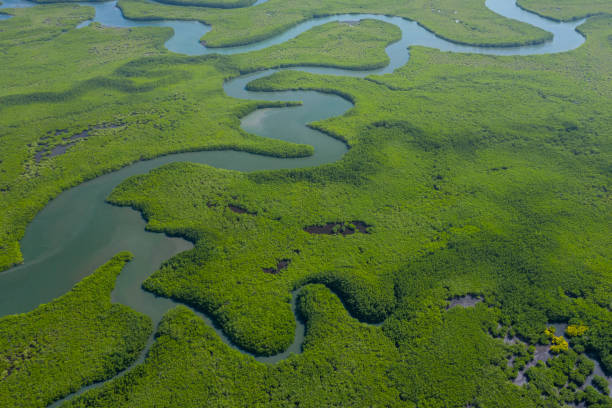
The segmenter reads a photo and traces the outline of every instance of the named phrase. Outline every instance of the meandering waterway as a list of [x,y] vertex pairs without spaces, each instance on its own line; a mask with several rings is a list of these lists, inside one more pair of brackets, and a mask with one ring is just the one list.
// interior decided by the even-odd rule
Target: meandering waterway
[[[275,101],[304,101],[301,107],[260,109],[242,119],[242,129],[266,137],[313,145],[314,156],[296,159],[281,159],[234,151],[209,151],[175,154],[137,163],[82,184],[64,192],[48,204],[29,225],[20,246],[26,262],[0,274],[0,316],[28,311],[65,293],[74,285],[119,251],[128,250],[135,256],[120,275],[112,295],[113,300],[146,314],[157,324],[165,312],[178,304],[172,300],[155,296],[143,290],[140,285],[165,260],[192,247],[188,241],[145,231],[145,222],[136,210],[108,205],[104,200],[117,185],[130,176],[142,174],[167,163],[181,161],[203,163],[219,168],[245,171],[284,169],[314,166],[338,161],[347,150],[346,144],[305,126],[311,122],[341,115],[351,108],[351,103],[337,96],[315,92],[250,92],[244,88],[248,82],[271,74],[277,70],[268,70],[242,76],[227,82],[224,87],[226,94],[233,98]],[[108,26],[121,27],[159,26],[173,28],[174,34],[165,44],[170,51],[183,54],[198,55],[214,53],[231,54],[254,51],[283,43],[316,26],[335,21],[352,21],[364,19],[375,19],[396,25],[402,32],[401,40],[385,48],[391,62],[382,69],[366,71],[316,67],[290,68],[321,74],[363,77],[368,75],[390,73],[408,61],[410,45],[420,45],[453,52],[498,55],[527,55],[563,52],[578,48],[586,39],[575,30],[584,20],[565,23],[554,22],[518,8],[513,0],[486,0],[487,7],[498,14],[534,25],[554,34],[552,40],[541,44],[518,47],[477,47],[458,44],[442,39],[414,22],[402,18],[368,14],[344,14],[311,19],[266,40],[245,46],[222,48],[207,48],[200,43],[200,38],[211,29],[208,25],[193,21],[135,21],[124,18],[116,2],[79,4],[95,7],[95,21]],[[289,349],[273,357],[255,357],[260,361],[273,363],[301,350],[305,327],[298,321],[295,340]],[[1,8],[29,7],[35,5],[24,0],[5,0]],[[220,329],[214,329],[226,343],[231,344]],[[202,318],[215,328],[210,319],[199,313]],[[87,20],[78,26],[84,27],[92,22]],[[145,352],[136,363],[144,361]]]

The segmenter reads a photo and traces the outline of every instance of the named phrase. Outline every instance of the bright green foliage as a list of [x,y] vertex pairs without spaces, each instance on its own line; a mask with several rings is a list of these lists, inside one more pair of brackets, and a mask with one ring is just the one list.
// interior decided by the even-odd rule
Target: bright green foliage
[[[535,395],[540,395],[544,396],[548,406],[563,406],[563,404],[576,404],[585,401],[588,407],[612,407],[612,398],[609,398],[605,388],[601,388],[605,395],[593,393],[594,389],[590,386],[586,387],[585,392],[578,391],[584,384],[586,378],[593,370],[594,363],[584,355],[579,355],[571,350],[550,359],[544,364],[540,362],[534,367],[529,368],[526,373],[529,382],[525,387],[527,391]],[[593,384],[598,387],[608,385],[604,377],[593,376]]]
[[[609,297],[611,261],[605,249],[611,245],[608,161],[610,149],[608,113],[611,109],[607,36],[610,32],[610,19],[598,17],[585,26],[590,43],[574,52],[550,56],[506,58],[447,54],[415,47],[410,63],[396,74],[367,79],[328,77],[285,71],[252,84],[255,89],[309,88],[350,95],[357,105],[346,116],[313,125],[348,141],[352,148],[339,163],[312,169],[242,174],[191,164],[174,164],[124,182],[109,199],[117,204],[137,206],[150,221],[149,229],[189,235],[200,242],[193,251],[170,261],[144,285],[149,290],[189,302],[214,315],[233,340],[252,351],[266,354],[282,349],[292,337],[289,291],[307,282],[324,282],[339,293],[355,317],[378,322],[395,309],[398,290],[415,297],[430,289],[448,287],[448,297],[466,293],[484,293],[487,302],[502,309],[505,322],[533,344],[541,339],[546,322],[580,318],[594,330],[592,348],[609,368],[610,342],[591,320],[609,321],[610,311],[597,302]],[[359,219],[372,226],[369,233],[344,237],[311,235],[303,231],[304,226]],[[278,259],[292,259],[291,265],[276,277],[260,272]],[[226,205],[238,205],[257,215],[231,213]]]
[[[79,1],[80,0],[64,0],[60,1],[56,0],[32,0],[33,3],[43,4],[62,3],[75,3]],[[102,2],[107,0],[92,0],[92,2]]]
[[488,9],[482,0],[414,0],[410,1],[382,0],[374,2],[369,0],[271,0],[256,7],[226,10],[203,9],[199,7],[180,7],[150,3],[145,0],[120,0],[118,4],[126,17],[140,20],[164,18],[186,20],[199,20],[212,25],[213,29],[203,37],[208,46],[218,47],[245,44],[255,42],[283,32],[292,27],[313,17],[347,13],[368,13],[394,15],[417,21],[428,29],[443,37],[459,42],[480,45],[517,45],[544,41],[550,38],[551,34],[535,27],[499,16]]
[[318,407],[327,406],[353,406],[358,402],[364,406],[385,405],[397,403],[399,395],[388,375],[390,368],[399,358],[398,351],[390,340],[383,335],[380,328],[368,326],[349,316],[339,299],[328,289],[321,284],[307,286],[300,291],[297,305],[299,314],[305,322],[307,335],[303,347],[303,355],[283,362],[270,369],[270,380],[266,387],[273,386],[272,399],[276,405],[281,406],[288,403],[294,406]]
[[26,314],[12,315],[0,319],[0,407],[45,407],[55,400],[74,392],[91,383],[111,378],[134,361],[143,347],[152,330],[151,323],[147,317],[135,312],[123,305],[111,304],[110,295],[118,275],[132,256],[128,253],[120,253],[78,284],[67,294]]
[[[20,261],[21,257],[17,241],[22,237],[27,224],[46,203],[64,189],[135,161],[179,151],[228,148],[284,157],[298,157],[311,154],[313,148],[249,135],[239,129],[239,118],[260,106],[278,106],[278,104],[243,101],[228,98],[220,87],[224,79],[250,69],[287,65],[292,61],[313,64],[342,64],[349,68],[379,66],[386,61],[385,45],[398,37],[397,29],[387,24],[369,21],[356,26],[328,24],[298,37],[288,46],[273,47],[274,55],[258,52],[231,60],[227,58],[203,57],[186,58],[168,55],[162,45],[171,32],[164,28],[117,29],[95,25],[78,30],[73,29],[77,23],[91,17],[92,8],[53,5],[15,10],[16,17],[2,23],[4,32],[0,36],[0,50],[3,54],[0,69],[0,136],[3,140],[0,161],[0,270]],[[63,155],[50,159],[43,157],[39,164],[34,159],[36,152],[66,143],[66,138],[95,126],[102,127],[90,132],[90,138],[80,140]],[[360,41],[365,41],[363,52],[349,53]],[[326,42],[329,49],[324,55],[317,52]],[[151,55],[128,64],[136,55]],[[300,54],[289,51],[293,46],[300,46]],[[18,41],[29,41],[27,46],[17,46]]]
[[[402,359],[400,364],[396,364],[390,374],[403,400],[412,402],[417,406],[446,407],[461,407],[471,404],[476,406],[521,407],[534,406],[533,398],[507,381],[509,350],[498,340],[492,339],[489,333],[496,325],[497,313],[480,304],[473,308],[454,308],[444,312],[439,301],[430,298],[431,293],[417,298],[405,297],[395,314],[391,316],[383,326],[383,330],[398,346]],[[416,304],[421,305],[418,310],[411,310]],[[405,281],[399,284],[405,289]]]
[[543,16],[559,20],[572,20],[588,16],[599,14],[612,14],[612,3],[608,0],[590,0],[585,2],[584,0],[518,0],[518,4],[524,8],[537,13]]
[[[1,23],[0,47],[3,57],[3,63],[0,67],[0,96],[2,113],[9,108],[10,103],[17,103],[17,99],[21,99],[23,103],[51,99],[54,95],[64,103],[69,97],[71,88],[93,78],[100,81],[138,54],[155,55],[166,52],[162,43],[171,35],[171,30],[166,28],[141,28],[132,30],[103,27],[96,23],[76,31],[75,27],[81,22],[94,17],[94,8],[63,4],[65,5],[49,5],[9,10],[15,16]],[[21,112],[27,120],[39,119],[34,112],[28,113],[22,108]],[[7,99],[10,94],[14,99]],[[60,93],[66,94],[61,98]],[[41,132],[48,130],[43,128]]]
[[[170,260],[145,283],[145,288],[161,295],[177,298],[210,314],[236,344],[259,354],[272,354],[286,347],[293,338],[294,320],[289,304],[291,290],[304,286],[298,304],[308,330],[303,352],[269,368],[225,345],[194,314],[181,307],[170,312],[160,326],[158,339],[146,363],[126,375],[76,401],[74,406],[286,406],[288,400],[301,407],[377,405],[418,407],[555,407],[571,401],[603,406],[610,402],[592,386],[576,392],[594,365],[578,351],[594,352],[606,370],[612,371],[611,203],[610,199],[611,19],[601,15],[580,28],[589,36],[586,45],[570,53],[532,57],[493,57],[444,53],[415,47],[409,64],[392,75],[358,79],[284,72],[251,85],[255,89],[317,89],[344,95],[356,104],[345,116],[312,125],[348,142],[352,148],[340,162],[316,168],[243,174],[192,164],[172,164],[124,182],[109,199],[115,203],[134,206],[149,220],[148,229],[182,235],[196,242],[195,248]],[[331,24],[303,35],[288,45],[244,57],[170,57],[161,47],[170,30],[158,29],[117,30],[94,25],[75,34],[73,18],[62,35],[21,48],[4,46],[2,68],[15,74],[1,76],[0,251],[3,268],[18,260],[17,242],[34,214],[63,189],[136,160],[182,150],[233,148],[286,157],[307,155],[311,149],[249,135],[238,129],[239,118],[265,103],[233,100],[222,94],[222,80],[252,68],[297,63],[335,64],[340,57],[350,67],[380,63],[381,49],[395,34],[379,23],[363,23],[355,27]],[[379,11],[415,17],[438,32],[462,41],[523,42],[545,38],[546,34],[513,21],[494,17],[480,1],[404,2],[300,2],[273,0],[257,8],[226,11],[156,5],[135,0],[124,0],[123,9],[132,14],[210,20],[215,26],[209,39],[219,44],[261,38],[319,13]],[[505,346],[498,337],[509,330],[531,344],[545,340],[544,329],[550,320],[588,325],[588,332],[571,339],[572,349],[529,371],[530,385],[519,389],[508,381],[518,371],[506,362],[512,355],[519,366],[528,360],[529,349],[522,345]],[[64,143],[63,137],[106,122],[119,127],[99,129],[60,157],[32,160],[42,143]],[[304,231],[305,226],[357,222],[370,224],[367,234],[312,235]],[[484,301],[473,308],[445,310],[447,299],[469,293],[482,295]],[[69,9],[87,15],[88,8],[57,7],[17,12],[59,21]],[[1,23],[7,37],[18,30],[36,31],[41,19],[24,29],[16,18]],[[450,22],[456,4],[463,21],[481,21],[470,29]],[[262,272],[282,259],[292,260],[277,276]],[[362,54],[347,52],[365,40],[379,51]],[[39,56],[49,70],[37,73],[32,56]],[[318,55],[332,33],[338,46]],[[346,312],[363,321],[384,322],[380,328],[365,326]],[[70,64],[54,66],[64,54],[71,54]],[[227,206],[246,208],[249,213],[235,214]],[[47,93],[35,92],[44,81]]]
[[[384,328],[370,327],[350,317],[337,297],[321,285],[309,285],[302,289],[298,301],[298,308],[306,323],[307,329],[303,353],[271,366],[265,366],[225,346],[203,322],[183,307],[170,311],[160,325],[157,341],[145,363],[126,375],[73,401],[69,407],[131,407],[178,406],[185,407],[216,406],[241,407],[264,406],[274,407],[371,406],[406,407],[425,406],[465,406],[466,402],[473,401],[484,406],[513,407],[536,407],[527,394],[504,379],[503,368],[491,364],[506,365],[502,342],[487,335],[485,327],[495,323],[495,314],[482,305],[473,310],[457,308],[448,313],[435,309],[436,320],[423,315],[409,338],[419,342],[407,341],[398,348],[383,334]],[[432,388],[440,393],[436,398],[431,395]],[[443,376],[444,383],[434,383]]]
[[125,375],[96,390],[90,391],[66,405],[70,407],[143,407],[175,406],[184,408],[191,407],[209,407],[256,406],[266,400],[267,395],[260,386],[266,370],[265,365],[257,363],[254,359],[224,345],[212,329],[185,307],[177,307],[166,314],[159,325],[154,346],[149,352],[146,361]]
[[[237,8],[250,6],[255,3],[256,0],[158,0],[158,3],[163,3],[176,5],[181,6],[187,6],[208,7],[226,9],[233,8]],[[56,0],[50,0],[53,1],[58,1]]]
[[603,394],[607,396],[610,394],[609,386],[608,381],[604,377],[597,375],[595,375],[592,380],[594,387],[600,391]]
[[240,67],[243,72],[252,71],[266,67],[283,67],[287,66],[312,65],[332,66],[352,69],[372,69],[384,67],[388,64],[389,60],[385,50],[387,44],[400,40],[401,32],[399,27],[376,20],[362,20],[358,24],[336,23],[330,23],[315,27],[294,39],[282,44],[258,51],[236,55],[232,58]]
[[[351,266],[375,257],[372,250],[366,250],[367,234],[357,234],[345,237],[341,235],[310,235],[301,228],[346,216],[350,220],[365,218],[364,213],[317,213],[316,209],[327,197],[301,201],[300,197],[309,184],[297,183],[287,186],[283,193],[291,202],[293,197],[301,210],[291,212],[277,195],[280,190],[262,185],[261,196],[253,197],[257,185],[246,175],[193,164],[177,163],[155,171],[149,176],[136,177],[121,185],[109,198],[112,202],[123,205],[136,205],[150,221],[148,229],[172,231],[177,234],[187,234],[199,243],[196,249],[178,256],[145,282],[145,287],[159,294],[184,300],[213,315],[232,339],[243,348],[262,354],[274,354],[287,347],[293,338],[293,316],[289,307],[289,291],[307,281],[325,282],[343,295],[349,308],[360,318],[371,321],[379,321],[391,311],[394,302],[392,284],[379,279],[365,266],[343,270],[337,265]],[[261,268],[275,263],[277,259],[292,259],[290,266],[277,276],[262,273]],[[237,214],[226,208],[233,203],[239,203],[241,207],[259,215]],[[156,191],[156,202],[142,202],[152,191]],[[363,252],[356,252],[356,245],[363,245]],[[386,274],[381,267],[378,274]]]
[[[50,41],[55,39],[83,21],[94,17],[94,12],[92,8],[58,6],[54,5],[46,7],[44,13],[41,7],[32,11],[21,9],[0,10],[0,12],[15,16],[7,21],[2,21],[2,34],[0,38],[0,48],[3,52],[3,63],[0,68],[3,74],[10,69],[10,58],[6,59],[8,50],[18,46],[23,50],[34,46],[38,43]],[[23,75],[23,73],[10,71],[15,77]],[[8,91],[3,84],[1,90],[3,94]],[[8,86],[17,85],[12,82]],[[46,59],[50,56],[40,56]],[[21,54],[21,58],[26,57]]]

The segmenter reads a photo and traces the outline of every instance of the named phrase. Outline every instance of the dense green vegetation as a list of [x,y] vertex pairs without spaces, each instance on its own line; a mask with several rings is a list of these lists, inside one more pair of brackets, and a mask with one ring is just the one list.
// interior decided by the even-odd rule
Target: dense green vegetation
[[[468,309],[456,308],[444,313],[441,302],[417,316],[404,328],[406,337],[388,339],[385,328],[369,327],[349,317],[338,298],[322,285],[309,285],[301,290],[297,309],[308,326],[303,353],[271,366],[265,366],[223,344],[210,328],[188,310],[180,307],[169,312],[160,325],[155,343],[145,363],[126,375],[80,397],[67,405],[71,407],[146,407],[179,405],[183,407],[214,406],[248,407],[255,406],[299,406],[310,407],[333,406],[465,406],[466,401],[485,407],[558,407],[564,402],[581,401],[591,398],[608,407],[610,403],[600,392],[593,396],[592,391],[569,393],[574,384],[582,384],[593,366],[589,359],[572,352],[549,360],[548,366],[540,366],[530,369],[529,374],[533,381],[523,389],[514,386],[506,380],[512,373],[506,359],[525,350],[522,345],[507,346],[489,334],[494,331],[499,314],[483,305]],[[568,374],[571,379],[564,391],[558,392],[568,381]],[[547,395],[547,399],[540,400],[541,393]]]
[[[18,244],[27,224],[42,207],[62,190],[134,161],[179,151],[230,148],[286,157],[304,156],[312,153],[311,146],[293,145],[277,140],[268,140],[247,134],[239,129],[239,118],[260,106],[276,106],[270,103],[241,101],[228,98],[220,87],[224,79],[252,69],[300,63],[338,65],[340,60],[345,67],[380,66],[388,60],[383,47],[398,37],[397,28],[380,22],[366,21],[356,26],[341,24],[327,24],[296,38],[290,45],[273,47],[271,55],[257,52],[231,60],[224,57],[197,57],[187,58],[169,55],[161,46],[171,33],[168,29],[152,28],[127,29],[105,28],[97,24],[78,30],[73,29],[77,23],[92,17],[92,8],[76,6],[53,5],[10,11],[17,16],[4,22],[0,40],[3,63],[0,67],[0,139],[3,145],[0,166],[0,271],[21,260]],[[92,127],[99,127],[62,155],[35,163],[36,153],[70,142],[66,139]],[[360,52],[350,52],[362,40],[364,49]],[[130,63],[135,54],[150,56]],[[300,52],[290,51],[294,46],[299,47]]]
[[[583,402],[590,407],[612,407],[612,398],[608,397],[608,393],[600,393],[591,385],[585,386],[585,379],[593,371],[593,364],[585,355],[579,355],[573,351],[569,351],[549,360],[545,364],[539,363],[534,367],[529,368],[526,373],[529,383],[526,388],[530,390],[536,390],[540,393],[547,396],[550,402],[554,402],[554,406],[561,406],[565,404],[578,404]],[[601,384],[601,380],[596,380],[597,376],[593,380],[594,384]]]
[[[16,46],[20,46],[20,51],[25,51],[38,43],[51,41],[83,21],[95,17],[93,8],[71,7],[51,5],[44,8],[35,8],[31,11],[22,9],[4,9],[0,12],[12,15],[11,19],[2,22],[2,34],[0,38],[0,46],[3,56],[6,60],[6,64],[10,64],[9,49],[15,50]],[[3,94],[10,91],[10,86],[14,84],[4,79],[1,90]],[[11,67],[3,64],[1,68],[4,75]],[[12,72],[16,77],[20,72]]]
[[[585,353],[595,356],[609,374],[612,370],[612,230],[610,114],[612,110],[612,18],[603,14],[581,27],[589,41],[571,53],[528,57],[498,57],[450,54],[414,46],[410,62],[394,74],[358,79],[284,71],[249,85],[260,90],[313,89],[344,95],[356,104],[346,115],[312,125],[348,143],[352,148],[340,162],[314,168],[246,174],[187,163],[174,163],[122,183],[108,200],[141,210],[151,230],[184,236],[195,242],[195,248],[166,262],[143,286],[149,291],[185,302],[211,315],[235,344],[254,353],[268,355],[284,349],[292,341],[295,324],[289,303],[291,291],[301,287],[297,309],[307,328],[303,352],[275,365],[264,365],[222,343],[211,328],[184,306],[170,311],[158,328],[156,341],[145,362],[126,375],[84,395],[67,405],[84,407],[251,406],[555,407],[583,401],[589,408],[612,406],[601,377],[584,386],[594,366]],[[246,55],[197,57],[173,56],[161,47],[170,34],[169,29],[110,29],[95,25],[75,32],[74,25],[91,16],[91,8],[61,5],[14,11],[16,18],[0,23],[0,143],[0,269],[20,260],[17,242],[33,215],[61,190],[131,162],[177,151],[231,148],[284,157],[306,156],[312,149],[250,135],[239,129],[239,118],[267,103],[226,98],[221,87],[225,79],[254,69],[297,64],[339,65],[351,68],[379,66],[385,61],[383,46],[397,38],[396,28],[369,20],[355,26],[334,23],[319,27],[284,45]],[[146,318],[108,301],[114,280],[129,256],[123,253],[63,297],[28,314],[0,319],[0,402],[4,405],[41,406],[90,382],[111,376],[135,358],[151,328]],[[373,11],[414,16],[431,28],[462,41],[529,41],[543,34],[533,28],[492,16],[479,1],[345,3],[305,4],[274,0],[256,8],[227,11],[154,5],[136,0],[123,0],[124,11],[168,17],[214,19],[218,43],[235,41],[256,24],[249,41],[307,18],[310,12]],[[527,370],[528,384],[520,388],[510,382],[532,357],[534,344],[552,342],[545,330],[550,322],[568,322],[569,349]],[[367,223],[367,234],[308,234],[305,226]],[[61,144],[86,129],[94,129],[64,155],[34,160],[36,152]],[[468,293],[485,299],[473,308],[446,308],[450,299]],[[454,7],[480,23],[471,33],[461,24],[448,22]],[[264,272],[281,261],[291,261],[275,275]],[[277,10],[269,26],[258,10]],[[506,335],[523,341],[509,346],[502,341]]]
[[[594,353],[607,371],[611,371],[611,262],[608,249],[611,245],[609,114],[611,110],[609,72],[611,19],[599,16],[582,27],[589,40],[585,46],[566,54],[528,57],[494,57],[443,53],[415,47],[409,64],[392,75],[364,79],[319,76],[288,70],[250,84],[254,90],[316,89],[348,95],[356,104],[349,114],[313,125],[345,140],[353,147],[339,163],[311,169],[243,174],[192,164],[176,163],[124,182],[109,200],[142,209],[151,229],[187,235],[197,242],[195,249],[170,261],[144,283],[148,290],[185,301],[211,314],[238,345],[263,355],[283,349],[292,338],[293,320],[288,301],[291,290],[309,282],[323,283],[338,293],[351,314],[365,321],[385,321],[382,332],[396,343],[403,360],[394,373],[406,401],[430,406],[461,406],[476,402],[484,406],[498,406],[499,401],[508,401],[508,406],[558,406],[563,400],[584,399],[590,404],[607,403],[604,397],[562,390],[564,383],[533,382],[521,392],[504,381],[516,373],[493,352],[485,355],[497,373],[482,375],[483,361],[463,353],[471,346],[473,329],[454,336],[441,323],[446,298],[468,293],[484,295],[484,303],[497,312],[483,323],[487,331],[497,335],[496,323],[531,344],[550,341],[544,331],[549,321],[565,321],[590,327],[586,333],[571,340],[579,352]],[[360,220],[370,225],[369,234],[339,235],[312,235],[303,231],[304,226]],[[439,368],[448,362],[433,356],[415,369],[415,358],[426,353],[435,338],[440,342],[439,355],[457,357],[449,367]],[[274,266],[278,259],[291,259],[289,266],[276,276],[264,273],[261,268]],[[229,203],[248,210],[250,214],[237,214],[226,209]],[[508,385],[479,386],[480,377]],[[545,377],[558,375],[553,366],[540,369]],[[493,392],[507,387],[508,397]],[[459,348],[454,351],[448,332]]]
[[240,68],[241,72],[248,72],[270,67],[281,67],[307,65],[317,65],[359,69],[364,70],[384,67],[390,61],[385,51],[385,45],[401,39],[401,30],[396,26],[376,20],[363,20],[358,23],[330,23],[310,29],[307,33],[285,43],[258,51],[235,55],[232,59]]
[[583,17],[598,14],[612,14],[612,3],[607,0],[591,0],[586,2],[581,0],[518,0],[518,4],[524,8],[550,18],[561,20],[572,20]]
[[[607,198],[608,120],[591,112],[594,105],[603,113],[610,110],[608,71],[603,61],[610,57],[606,37],[610,19],[601,18],[589,23],[590,45],[573,53],[556,56],[504,58],[446,54],[415,47],[411,62],[397,74],[368,80],[317,76],[289,70],[253,83],[252,88],[277,89],[301,87],[348,93],[357,105],[347,115],[314,125],[345,139],[353,148],[340,163],[313,169],[245,174],[221,171],[197,165],[174,164],[122,184],[110,200],[142,209],[151,229],[185,233],[201,242],[195,250],[171,262],[145,284],[159,294],[185,299],[216,315],[239,344],[259,352],[282,349],[291,336],[290,332],[272,339],[266,331],[292,327],[288,302],[289,291],[307,281],[323,281],[339,289],[354,315],[370,321],[382,320],[395,307],[397,288],[394,277],[409,265],[434,262],[448,265],[454,272],[433,269],[429,278],[439,286],[442,278],[452,294],[489,293],[491,303],[501,306],[521,336],[537,342],[548,320],[566,320],[572,317],[608,321],[609,312],[602,308],[610,299],[605,289],[611,260],[606,255],[610,210]],[[303,232],[304,226],[361,219],[371,226],[371,233],[352,236],[314,236]],[[272,277],[259,272],[282,258],[293,260],[282,276]],[[239,205],[257,216],[229,212],[227,204]],[[423,267],[408,273],[424,282]],[[257,338],[267,339],[269,346],[252,346]],[[591,90],[582,84],[583,75],[592,79]],[[501,92],[516,104],[498,100]],[[208,200],[220,204],[214,207],[205,205]],[[270,323],[251,327],[253,321]],[[600,343],[602,358],[608,353]]]
[[224,8],[222,9],[244,7],[250,6],[255,3],[256,0],[157,0],[158,3],[162,3],[171,4],[182,6],[197,6],[201,7]]
[[56,400],[94,382],[111,378],[134,361],[143,347],[152,330],[151,321],[146,317],[122,305],[110,303],[110,295],[118,275],[132,256],[128,253],[120,253],[74,287],[70,292],[48,304],[44,304],[29,313],[9,316],[0,319],[0,407],[45,407]]
[[218,47],[251,43],[283,32],[289,28],[314,17],[346,13],[368,13],[394,15],[417,21],[428,29],[442,37],[470,44],[499,45],[513,45],[540,42],[550,38],[550,33],[520,22],[504,18],[487,9],[482,0],[416,0],[408,2],[393,0],[384,0],[373,2],[366,0],[316,0],[307,2],[300,0],[271,0],[257,7],[226,10],[203,9],[199,7],[179,7],[164,5],[153,5],[145,0],[120,0],[118,4],[126,17],[133,19],[163,19],[199,20],[212,25],[214,29],[203,37],[208,46]]
[[[273,366],[265,366],[225,346],[212,331],[186,309],[178,308],[167,314],[159,328],[157,340],[146,362],[128,375],[97,390],[86,394],[68,406],[82,407],[131,406],[147,407],[177,405],[184,407],[211,406],[249,407],[254,406],[414,406],[411,402],[412,395],[399,392],[397,382],[402,382],[402,357],[391,340],[384,336],[380,328],[369,327],[349,317],[338,298],[320,284],[303,288],[298,301],[298,308],[307,325],[307,335],[303,353]],[[503,360],[503,346],[500,340],[493,340],[480,326],[491,318],[491,312],[483,307],[476,310],[457,309],[447,314],[438,314],[438,321],[422,321],[428,326],[443,324],[449,335],[419,349],[412,363],[428,368],[429,373],[434,374],[435,370],[448,369],[456,362],[452,353],[444,354],[449,360],[443,361],[434,354],[454,341],[454,335],[470,331],[473,341],[466,341],[473,347],[459,353],[466,358],[475,357],[474,366],[493,358]],[[514,401],[518,390],[503,380],[502,369],[495,367],[481,377],[480,386],[500,387],[500,393]],[[432,341],[426,330],[422,330],[425,339]],[[458,390],[452,389],[445,397]],[[431,351],[422,353],[428,347]]]
[[[162,3],[186,6],[210,7],[215,8],[224,8],[222,9],[245,7],[255,4],[256,0],[156,0],[157,3]],[[32,0],[36,3],[44,4],[55,3],[60,3],[77,2],[81,0]],[[94,2],[102,2],[108,0],[91,0]]]

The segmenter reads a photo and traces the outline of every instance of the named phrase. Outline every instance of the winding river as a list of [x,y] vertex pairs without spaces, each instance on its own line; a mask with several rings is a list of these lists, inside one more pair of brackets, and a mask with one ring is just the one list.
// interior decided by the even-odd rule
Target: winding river
[[[167,163],[181,161],[202,163],[219,168],[246,171],[281,169],[315,166],[339,160],[347,150],[346,144],[305,126],[311,122],[341,115],[353,106],[339,96],[313,92],[250,92],[244,88],[248,82],[271,74],[277,70],[268,70],[241,76],[225,83],[224,88],[227,95],[235,98],[274,101],[304,101],[300,107],[259,109],[242,119],[242,127],[245,131],[272,138],[313,145],[315,154],[309,157],[296,159],[280,159],[233,151],[209,151],[175,154],[137,163],[82,184],[64,192],[48,204],[31,222],[21,243],[25,263],[0,274],[0,316],[28,311],[65,293],[74,285],[119,251],[128,250],[135,256],[120,274],[112,295],[113,300],[149,316],[156,325],[165,312],[178,304],[174,301],[153,295],[141,289],[141,284],[165,260],[192,247],[188,241],[145,231],[145,223],[140,214],[132,209],[112,206],[104,202],[115,186],[130,176],[142,174]],[[531,24],[552,33],[553,40],[540,44],[518,47],[478,47],[456,44],[440,38],[415,22],[401,18],[369,14],[346,14],[315,18],[299,24],[281,34],[251,45],[225,48],[208,48],[200,44],[200,38],[211,29],[208,25],[193,21],[136,21],[125,19],[115,2],[79,4],[95,7],[95,21],[108,26],[123,27],[156,26],[173,28],[174,34],[165,44],[168,50],[179,54],[198,55],[214,53],[233,54],[258,50],[286,42],[313,27],[334,21],[351,21],[363,19],[375,19],[396,25],[403,31],[401,40],[385,48],[391,63],[380,70],[362,71],[316,67],[290,68],[320,74],[363,77],[367,75],[390,73],[407,62],[409,58],[408,46],[419,45],[453,52],[498,55],[527,55],[563,52],[577,48],[586,40],[575,30],[584,20],[562,23],[546,19],[518,8],[513,0],[486,0],[486,6],[497,14]],[[260,362],[273,363],[301,350],[305,327],[298,321],[295,340],[289,349],[273,357],[256,357]],[[28,7],[36,4],[23,0],[3,0],[2,8]],[[227,344],[233,345],[208,317],[198,313]],[[135,365],[142,362],[152,342],[152,338]],[[87,20],[77,27],[84,27],[92,22]],[[66,400],[61,400],[51,406],[58,406]],[[296,305],[294,293],[292,307]],[[253,7],[266,0],[259,0]]]

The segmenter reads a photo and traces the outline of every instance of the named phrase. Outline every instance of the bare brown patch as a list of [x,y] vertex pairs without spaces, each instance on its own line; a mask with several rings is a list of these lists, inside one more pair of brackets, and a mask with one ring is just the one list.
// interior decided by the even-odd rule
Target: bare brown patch
[[317,234],[336,235],[340,234],[344,236],[354,234],[358,232],[366,234],[369,233],[368,228],[371,227],[362,221],[354,221],[345,223],[337,222],[331,222],[324,225],[317,225],[305,227],[303,230],[311,234]]
[[21,370],[24,362],[33,358],[37,354],[41,351],[41,346],[38,342],[34,341],[31,343],[22,350],[12,355],[8,355],[4,357],[5,361],[8,362],[8,366],[0,375],[0,381],[5,379],[12,374]]
[[278,261],[276,268],[262,268],[263,272],[271,274],[278,274],[281,270],[286,269],[291,262],[291,260],[289,259],[282,259]]
[[481,296],[465,295],[466,296],[457,297],[450,299],[450,303],[447,308],[448,309],[458,306],[465,307],[463,308],[469,307],[473,307],[477,304],[484,300]]
[[[38,143],[43,148],[35,153],[34,159],[37,164],[45,157],[55,157],[64,154],[69,148],[75,144],[77,139],[86,139],[90,136],[90,132],[94,130],[117,128],[126,125],[123,123],[101,123],[103,124],[94,125],[85,130],[67,137],[63,137],[65,141],[73,141],[65,144],[60,144],[50,148],[48,142]],[[68,133],[68,129],[56,129],[53,135],[57,136]],[[40,140],[47,140],[54,131],[47,132],[47,136],[43,136]]]
[[235,205],[229,204],[228,207],[230,210],[234,212],[240,214],[244,214],[255,215],[258,213],[254,212],[250,212],[246,209]]

